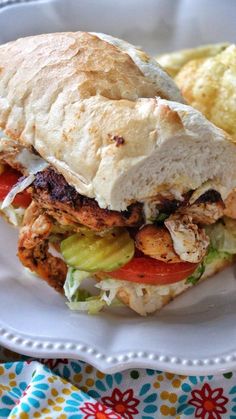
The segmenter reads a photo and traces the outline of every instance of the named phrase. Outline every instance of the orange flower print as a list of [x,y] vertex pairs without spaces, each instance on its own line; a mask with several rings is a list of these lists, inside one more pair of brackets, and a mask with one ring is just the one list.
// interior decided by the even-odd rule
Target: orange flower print
[[108,406],[114,411],[122,415],[122,418],[127,419],[133,419],[133,415],[139,413],[136,407],[137,407],[140,402],[139,400],[133,397],[134,396],[132,388],[127,390],[123,393],[117,388],[115,388],[112,393],[111,397],[103,397],[102,400],[103,403]]
[[192,399],[187,402],[195,407],[196,407],[195,414],[195,418],[208,419],[221,419],[222,415],[228,411],[225,407],[229,400],[227,397],[223,396],[223,388],[219,388],[213,389],[210,387],[208,383],[205,383],[201,390],[195,390],[191,391]]

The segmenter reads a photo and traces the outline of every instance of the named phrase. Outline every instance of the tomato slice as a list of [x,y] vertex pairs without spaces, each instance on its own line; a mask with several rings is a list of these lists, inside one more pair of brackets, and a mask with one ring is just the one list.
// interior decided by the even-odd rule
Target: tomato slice
[[156,260],[147,256],[141,257],[135,257],[129,262],[118,270],[109,273],[110,276],[117,279],[131,281],[131,282],[142,283],[153,285],[165,285],[175,283],[180,281],[188,277],[194,272],[198,265],[193,263],[185,262],[175,263],[171,264]]
[[[0,200],[3,201],[12,188],[17,182],[22,175],[20,172],[11,168],[8,168],[4,170],[4,171],[0,176]],[[25,208],[28,207],[31,202],[31,195],[26,191],[20,192],[22,193],[17,194],[13,202],[13,205]]]

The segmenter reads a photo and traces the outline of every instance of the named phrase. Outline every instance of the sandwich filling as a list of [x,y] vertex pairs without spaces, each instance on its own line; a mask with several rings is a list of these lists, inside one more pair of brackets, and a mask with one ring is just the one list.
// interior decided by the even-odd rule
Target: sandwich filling
[[[126,211],[117,211],[100,208],[95,199],[86,197],[77,192],[75,188],[67,183],[65,178],[33,151],[29,151],[6,138],[2,138],[0,152],[0,188],[1,212],[11,223],[20,227],[18,255],[23,265],[40,276],[59,292],[64,292],[69,301],[70,308],[89,311],[93,313],[112,303],[117,305],[117,297],[131,305],[133,309],[142,314],[152,310],[152,306],[156,297],[178,289],[178,293],[199,281],[210,263],[215,259],[231,260],[236,252],[236,226],[234,206],[234,200],[232,196],[224,202],[220,193],[211,182],[195,191],[190,191],[178,199],[170,194],[159,194],[149,202],[137,202],[129,206]],[[91,276],[96,279],[100,294],[92,297],[83,287],[82,282]],[[141,307],[146,297],[148,301],[148,308]],[[132,305],[129,298],[134,300]]]

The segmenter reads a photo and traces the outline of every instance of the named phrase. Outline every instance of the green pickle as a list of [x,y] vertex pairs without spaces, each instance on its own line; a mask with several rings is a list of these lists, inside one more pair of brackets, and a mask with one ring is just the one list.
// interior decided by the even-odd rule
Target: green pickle
[[80,270],[91,272],[102,271],[107,272],[115,270],[124,265],[132,259],[135,249],[134,242],[127,231],[123,229],[114,229],[101,236],[95,233],[90,230],[89,233],[83,232],[76,233],[62,241],[61,248],[62,255],[69,266],[75,267]]

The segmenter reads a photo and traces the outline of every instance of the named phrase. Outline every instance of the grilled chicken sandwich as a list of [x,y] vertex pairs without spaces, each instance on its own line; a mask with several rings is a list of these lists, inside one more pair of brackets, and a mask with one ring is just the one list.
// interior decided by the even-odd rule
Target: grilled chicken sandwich
[[[12,223],[19,226],[18,256],[23,265],[35,273],[68,298],[70,308],[95,313],[105,307],[121,301],[143,316],[153,312],[196,283],[232,263],[236,249],[236,222],[225,214],[227,197],[236,185],[236,147],[226,133],[209,122],[201,113],[186,105],[176,85],[155,61],[142,51],[125,42],[106,35],[79,32],[50,34],[20,39],[0,47],[0,158],[1,164],[0,187],[1,213]],[[90,295],[84,285],[88,277],[94,277],[95,295]]]

